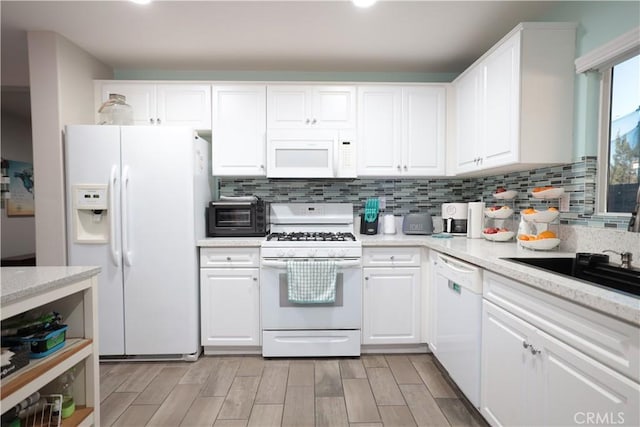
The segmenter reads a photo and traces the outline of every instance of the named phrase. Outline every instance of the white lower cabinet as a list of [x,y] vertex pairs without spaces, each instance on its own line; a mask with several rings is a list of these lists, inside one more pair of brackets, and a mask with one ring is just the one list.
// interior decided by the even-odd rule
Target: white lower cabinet
[[[363,252],[363,276],[364,280],[363,297],[363,311],[362,344],[416,344],[421,342],[421,283],[420,248],[365,248]],[[367,267],[372,264],[377,267]]]
[[[201,253],[200,285],[201,299],[201,342],[207,354],[211,347],[221,346],[232,347],[260,346],[260,303],[259,270],[258,266],[247,268],[247,264],[251,265],[253,259],[257,263],[259,249],[250,248],[246,249],[202,248]],[[215,267],[201,268],[208,265],[215,265]],[[222,261],[212,263],[218,259]]]
[[[532,425],[558,426],[579,425],[639,425],[640,386],[637,372],[629,377],[597,360],[593,356],[611,351],[621,343],[628,353],[620,352],[618,360],[628,360],[627,366],[633,366],[637,357],[637,327],[634,335],[633,327],[621,323],[621,327],[602,331],[610,335],[598,334],[593,325],[607,323],[598,312],[588,316],[587,310],[564,301],[559,302],[538,300],[536,293],[526,295],[508,287],[511,281],[490,274],[489,295],[496,303],[483,300],[483,327],[481,401],[481,414],[493,426]],[[581,314],[590,319],[592,323],[574,329],[574,322],[578,322]],[[550,334],[563,336],[560,327],[574,335],[565,342]],[[590,351],[581,351],[574,347],[573,341],[588,344]],[[532,304],[514,305],[520,296],[529,300]],[[522,309],[522,317],[511,313]],[[539,304],[545,305],[546,309],[538,310]],[[556,316],[550,309],[559,310]],[[497,305],[508,307],[509,311]]]

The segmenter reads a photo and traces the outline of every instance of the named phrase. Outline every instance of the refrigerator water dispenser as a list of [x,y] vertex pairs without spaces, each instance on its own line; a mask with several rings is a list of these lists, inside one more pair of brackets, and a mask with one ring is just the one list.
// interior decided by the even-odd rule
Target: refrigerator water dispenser
[[79,243],[106,243],[109,239],[109,221],[108,198],[108,185],[74,185],[73,190],[74,240]]

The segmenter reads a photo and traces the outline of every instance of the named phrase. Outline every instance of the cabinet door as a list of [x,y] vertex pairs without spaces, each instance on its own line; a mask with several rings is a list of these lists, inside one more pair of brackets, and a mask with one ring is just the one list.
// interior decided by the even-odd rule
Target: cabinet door
[[539,389],[541,402],[540,415],[545,418],[539,420],[539,425],[565,425],[588,424],[625,425],[634,426],[640,425],[639,409],[640,395],[640,385],[592,359],[575,349],[541,331],[538,331],[539,343],[535,348],[541,352],[535,356],[541,359],[543,366]]
[[298,129],[305,129],[311,126],[312,92],[309,86],[295,85],[271,85],[267,87],[267,126],[271,129],[279,128]]
[[185,126],[189,126],[195,129],[211,129],[211,85],[189,84],[159,84],[156,89],[157,99],[157,124]]
[[393,86],[358,86],[358,140],[357,145],[358,176],[392,176],[401,174],[402,127],[401,126],[402,92],[401,88]]
[[520,77],[520,33],[518,33],[489,56],[484,63],[484,71],[485,75],[483,104],[484,118],[483,133],[484,149],[483,158],[480,166],[484,168],[504,165],[517,161],[519,156],[518,149],[519,145]]
[[481,67],[469,71],[466,75],[457,80],[454,85],[455,89],[456,105],[456,173],[462,173],[472,171],[478,168],[476,161],[479,157],[482,143],[480,126],[483,119],[483,112],[480,107],[483,71]]
[[421,277],[420,268],[409,267],[411,268],[363,268],[364,277],[363,306],[363,344],[390,344],[419,343],[421,335],[420,327],[421,313],[420,283]]
[[201,342],[203,346],[256,346],[260,345],[259,270],[255,268],[243,269],[208,269],[201,269],[200,287],[201,299]]
[[430,176],[445,175],[445,128],[446,124],[445,115],[445,89],[433,87],[405,87],[403,91],[402,101],[403,105],[402,124],[403,129],[402,174],[409,176]]
[[212,167],[214,175],[266,176],[266,85],[214,85],[213,90]]
[[134,83],[103,83],[101,90],[101,103],[109,99],[109,94],[114,93],[120,94],[126,96],[126,103],[132,107],[133,111],[134,125],[146,125],[155,124],[158,117],[156,113],[156,92],[154,84]]
[[526,412],[529,405],[529,396],[533,396],[531,388],[532,382],[532,358],[528,347],[535,332],[532,326],[491,303],[485,300],[483,304],[481,392],[481,412],[485,419],[493,426],[537,425],[532,423]]
[[329,129],[355,129],[356,125],[356,91],[354,86],[314,86],[312,90],[312,104],[311,123],[314,128]]

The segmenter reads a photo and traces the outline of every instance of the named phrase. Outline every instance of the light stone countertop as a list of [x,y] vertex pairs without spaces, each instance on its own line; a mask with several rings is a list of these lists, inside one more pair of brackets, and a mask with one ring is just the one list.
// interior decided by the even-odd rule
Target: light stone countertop
[[211,238],[207,238],[201,239],[197,241],[197,246],[202,247],[260,247],[262,242],[265,240],[265,237],[215,237]]
[[0,305],[3,306],[25,298],[35,296],[41,293],[59,288],[71,283],[78,282],[96,275],[101,271],[101,267],[59,266],[46,266],[44,267],[2,267],[0,270],[0,282],[1,292]]
[[395,235],[358,235],[364,247],[423,246],[454,257],[549,293],[631,323],[640,326],[640,298],[613,291],[583,282],[510,261],[501,259],[507,257],[574,257],[576,253],[553,251],[534,251],[522,248],[514,242],[493,242],[482,239],[468,239],[462,235],[447,239],[436,238],[429,236],[411,236],[397,234]]
[[[640,299],[556,274],[506,260],[500,258],[521,257],[575,257],[575,252],[545,251],[534,251],[522,248],[514,242],[493,242],[482,239],[468,239],[462,235],[444,239],[421,235],[406,235],[399,233],[391,235],[357,235],[364,247],[423,246],[449,255],[541,290],[636,325],[640,326]],[[260,247],[264,237],[231,237],[227,238],[209,238],[198,240],[198,247]]]

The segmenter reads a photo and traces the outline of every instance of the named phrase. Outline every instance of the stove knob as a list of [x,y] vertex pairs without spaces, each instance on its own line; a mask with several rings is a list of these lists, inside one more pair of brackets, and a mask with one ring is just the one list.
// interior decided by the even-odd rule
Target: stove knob
[[285,256],[285,252],[284,250],[280,250],[277,252],[277,256],[279,257],[283,257]]
[[287,252],[287,257],[294,257],[295,253],[296,252],[292,249]]
[[310,249],[308,252],[308,256],[310,257],[314,257],[317,253],[317,249]]
[[335,257],[336,255],[335,251],[333,250],[329,250],[328,253],[328,257]]

